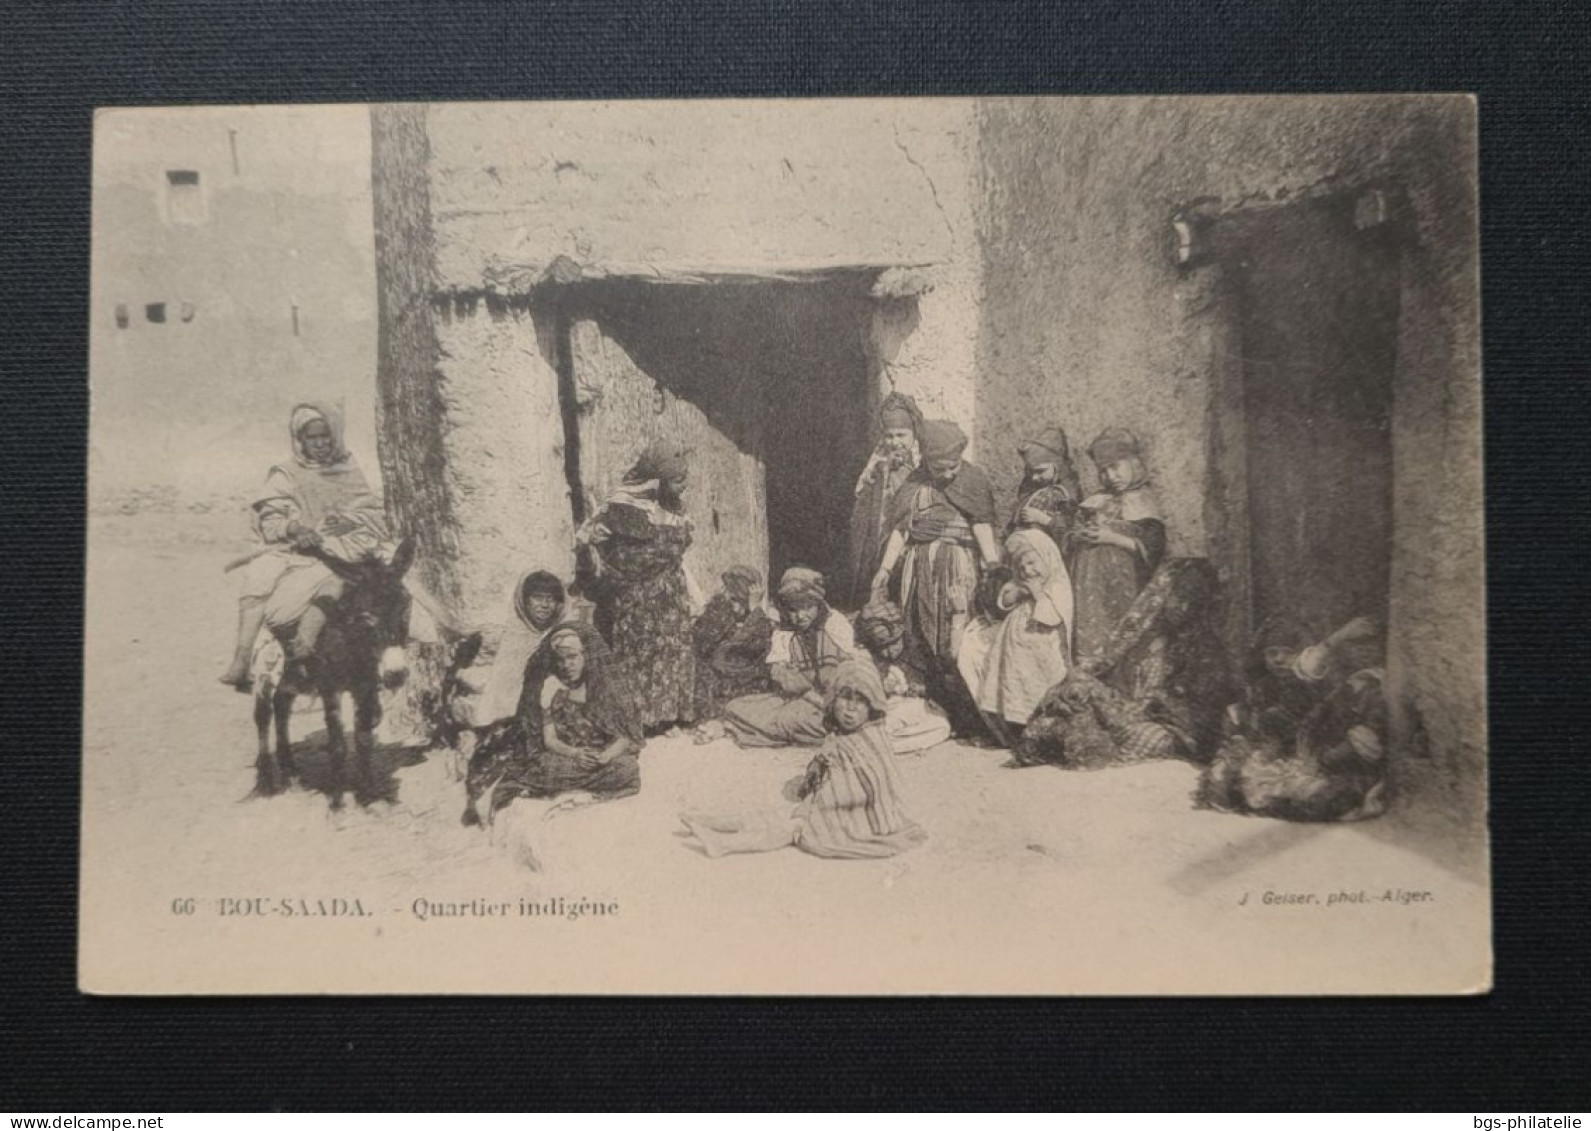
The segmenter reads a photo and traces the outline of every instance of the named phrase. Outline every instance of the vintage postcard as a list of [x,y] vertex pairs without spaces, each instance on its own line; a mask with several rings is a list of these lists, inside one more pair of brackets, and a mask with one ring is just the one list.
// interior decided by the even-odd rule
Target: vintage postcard
[[1459,994],[1490,988],[1476,103],[1466,96],[900,99],[104,109],[95,123],[80,985],[92,993]]

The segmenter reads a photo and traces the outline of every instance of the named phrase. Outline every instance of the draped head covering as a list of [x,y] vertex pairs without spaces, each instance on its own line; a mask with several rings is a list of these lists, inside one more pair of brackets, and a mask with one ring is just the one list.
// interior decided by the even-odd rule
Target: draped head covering
[[755,568],[744,565],[736,565],[721,573],[721,581],[726,592],[742,601],[748,601],[752,591],[761,587],[761,575]]
[[[280,500],[291,500],[298,508],[297,520],[307,527],[316,528],[333,512],[358,523],[369,537],[384,541],[388,536],[383,505],[343,443],[343,415],[333,404],[304,402],[294,407],[288,420],[294,459],[272,467],[264,489],[253,505],[256,527],[261,511]],[[311,461],[304,452],[300,433],[316,419],[325,423],[332,437],[332,452],[326,461]]]
[[914,399],[908,395],[892,391],[882,400],[879,410],[879,421],[882,429],[898,428],[909,428],[915,433],[921,434],[923,422],[923,416]]
[[826,604],[825,583],[822,574],[815,570],[803,567],[790,567],[782,574],[776,597],[779,604],[784,607],[804,604]]
[[828,691],[827,704],[830,709],[842,692],[850,691],[864,699],[875,714],[883,714],[887,707],[887,697],[882,681],[875,665],[867,661],[851,659],[845,661],[838,666]]
[[679,441],[660,438],[649,443],[641,453],[630,471],[625,477],[625,482],[632,484],[675,479],[686,474],[688,467],[688,451]]
[[[1028,587],[1034,604],[1032,621],[1048,627],[1064,627],[1069,638],[1074,621],[1072,582],[1060,551],[1055,542],[1046,532],[1024,527],[1012,533],[1006,542],[1007,559],[1013,566],[1013,579]],[[1036,561],[1039,571],[1038,579],[1024,579],[1015,569],[1021,558]]]
[[960,427],[953,422],[942,420],[931,420],[923,423],[921,436],[922,440],[923,455],[926,460],[945,460],[960,457],[968,443],[968,438]]
[[1134,458],[1142,461],[1141,445],[1135,434],[1125,428],[1112,428],[1105,429],[1092,443],[1089,449],[1090,456],[1096,465],[1102,469],[1124,458]]
[[858,612],[855,624],[857,636],[866,648],[879,649],[890,646],[903,638],[905,631],[905,614],[897,603],[888,599],[880,599],[871,602]]
[[1053,426],[1045,429],[1033,438],[1026,441],[1019,446],[1018,450],[1024,461],[1025,467],[1030,470],[1042,465],[1062,465],[1070,462],[1069,446],[1064,430]]
[[588,717],[610,735],[626,737],[639,744],[643,739],[639,718],[626,706],[630,699],[621,684],[624,675],[615,665],[607,645],[593,626],[579,622],[567,622],[549,632],[527,664],[517,715],[528,751],[543,750],[545,716],[541,703],[542,690],[548,676],[555,674],[554,658],[557,642],[577,637],[583,646],[585,664],[582,684],[586,692],[584,708]]
[[1025,470],[1029,475],[1040,466],[1053,465],[1058,470],[1054,483],[1065,490],[1074,503],[1082,497],[1078,474],[1070,452],[1069,442],[1064,430],[1057,426],[1050,426],[1019,446],[1018,451],[1023,460]]
[[514,605],[517,615],[526,626],[534,631],[540,631],[540,627],[534,624],[529,611],[529,599],[534,596],[548,596],[557,599],[560,613],[567,598],[563,583],[553,574],[544,570],[533,570],[522,575],[514,591]]
[[[344,441],[344,423],[341,411],[333,404],[321,402],[304,402],[295,406],[291,412],[289,424],[291,448],[296,462],[300,467],[317,469],[334,466],[346,462],[349,458]],[[317,461],[310,459],[303,449],[302,432],[307,426],[316,421],[326,424],[332,443],[332,452],[325,460]]]

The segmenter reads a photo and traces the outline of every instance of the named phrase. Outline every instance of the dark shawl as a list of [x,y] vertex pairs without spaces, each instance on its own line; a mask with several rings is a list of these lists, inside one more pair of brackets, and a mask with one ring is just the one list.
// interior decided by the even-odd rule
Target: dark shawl
[[985,471],[972,464],[963,462],[955,477],[947,484],[936,483],[925,466],[917,468],[907,479],[891,503],[888,524],[890,530],[904,530],[908,526],[918,489],[927,486],[957,510],[972,525],[984,524],[992,527],[995,523],[997,509],[993,487]]

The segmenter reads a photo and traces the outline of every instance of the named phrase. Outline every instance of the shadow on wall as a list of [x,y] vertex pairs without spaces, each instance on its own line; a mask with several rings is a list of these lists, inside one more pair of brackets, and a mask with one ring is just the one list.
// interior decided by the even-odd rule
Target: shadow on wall
[[745,562],[777,573],[797,563],[824,571],[836,592],[849,581],[847,531],[855,477],[868,458],[876,396],[876,364],[870,342],[875,304],[869,296],[870,273],[858,272],[811,282],[669,284],[623,281],[577,284],[557,298],[569,329],[569,380],[580,489],[587,510],[617,483],[645,442],[661,434],[680,439],[693,451],[688,506],[696,527],[704,587],[732,563]]

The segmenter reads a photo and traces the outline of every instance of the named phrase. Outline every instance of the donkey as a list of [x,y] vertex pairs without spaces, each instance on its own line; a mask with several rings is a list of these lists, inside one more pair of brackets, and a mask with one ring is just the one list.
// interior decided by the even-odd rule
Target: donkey
[[[258,735],[255,795],[270,796],[283,792],[297,775],[291,747],[290,720],[294,700],[301,694],[318,693],[323,704],[331,774],[330,803],[333,810],[343,807],[347,749],[341,699],[347,691],[354,706],[355,798],[367,805],[373,792],[371,758],[381,717],[380,690],[400,686],[408,676],[403,647],[407,639],[411,599],[402,581],[414,558],[413,542],[406,539],[398,545],[390,564],[372,560],[349,565],[328,557],[322,559],[346,582],[342,598],[331,608],[312,655],[298,658],[285,657],[279,665],[256,676],[254,714]],[[273,720],[275,733],[274,751],[270,740]]]

